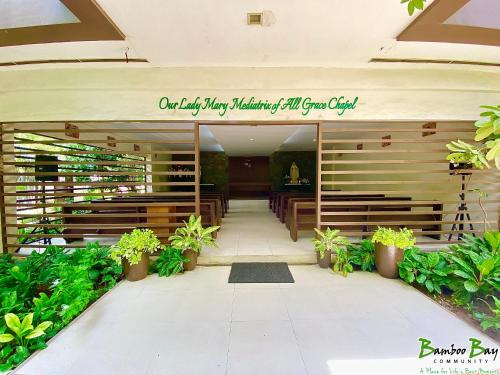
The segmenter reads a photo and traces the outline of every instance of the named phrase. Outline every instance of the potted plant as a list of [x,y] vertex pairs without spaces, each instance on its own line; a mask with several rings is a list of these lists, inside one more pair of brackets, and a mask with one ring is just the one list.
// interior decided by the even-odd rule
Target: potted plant
[[197,258],[202,249],[203,245],[216,246],[216,242],[212,235],[212,233],[219,229],[219,226],[214,226],[203,228],[201,224],[201,215],[197,218],[192,214],[187,222],[184,222],[184,226],[177,228],[174,235],[169,237],[170,245],[173,247],[181,250],[183,255],[187,260],[184,266],[184,271],[189,271],[194,270],[197,264]]
[[166,246],[164,251],[160,254],[157,260],[152,264],[151,269],[152,273],[157,273],[161,277],[168,277],[180,273],[184,272],[184,266],[188,261],[183,255],[181,250],[170,246]]
[[318,237],[312,240],[315,247],[315,251],[317,252],[317,259],[318,265],[322,268],[326,268],[330,267],[331,263],[332,253],[334,250],[336,252],[340,249],[349,244],[347,238],[339,235],[340,230],[333,230],[328,227],[324,232],[314,227],[314,229]]
[[119,241],[116,245],[112,246],[111,257],[116,260],[121,260],[125,278],[130,281],[136,281],[144,279],[148,274],[150,262],[149,255],[155,252],[160,246],[160,242],[154,232],[149,229],[135,229],[130,233],[126,233],[122,235]]
[[391,228],[386,228],[378,227],[378,228],[373,235],[372,241],[375,245],[375,263],[377,270],[381,276],[388,278],[397,278],[399,273],[398,268],[398,263],[404,259],[404,250],[409,247],[414,245],[416,241],[412,231],[406,228],[399,229],[399,231],[394,230]]

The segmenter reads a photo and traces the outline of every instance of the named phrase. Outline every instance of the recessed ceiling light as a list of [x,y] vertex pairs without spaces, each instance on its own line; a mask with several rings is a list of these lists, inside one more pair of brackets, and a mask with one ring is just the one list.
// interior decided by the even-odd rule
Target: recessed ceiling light
[[314,137],[313,142],[316,142],[318,140],[315,138]]
[[251,138],[250,141],[254,141],[256,139]]

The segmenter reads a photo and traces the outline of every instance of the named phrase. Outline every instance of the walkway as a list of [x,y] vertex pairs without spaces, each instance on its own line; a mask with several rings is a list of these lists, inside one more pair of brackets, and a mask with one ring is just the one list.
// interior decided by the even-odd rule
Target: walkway
[[218,235],[218,243],[219,247],[214,249],[208,248],[203,251],[200,264],[230,264],[235,261],[249,261],[257,259],[261,261],[285,261],[296,264],[315,263],[316,259],[311,240],[313,232],[301,232],[298,242],[293,242],[286,227],[279,220],[269,208],[267,200],[231,200],[229,212],[223,220],[221,229]]
[[[480,333],[452,315],[411,287],[398,280],[387,280],[374,273],[357,272],[345,278],[314,266],[290,266],[296,284],[227,284],[230,267],[198,267],[195,271],[169,278],[150,277],[137,283],[122,282],[55,338],[47,349],[37,354],[14,373],[28,375],[250,375],[263,374],[267,375],[396,374],[418,374],[417,370],[409,371],[407,366],[434,366],[431,359],[417,360],[419,336],[429,338],[435,345],[468,347],[468,337],[483,339],[483,345],[495,346]],[[371,371],[356,371],[360,366]],[[397,368],[401,363],[405,366],[403,370]]]

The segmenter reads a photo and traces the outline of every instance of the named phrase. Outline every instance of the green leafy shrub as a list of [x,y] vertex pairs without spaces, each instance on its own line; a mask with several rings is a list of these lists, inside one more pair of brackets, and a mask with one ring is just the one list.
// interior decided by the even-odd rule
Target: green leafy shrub
[[491,313],[492,314],[487,314],[483,312],[476,311],[473,315],[476,319],[480,321],[481,327],[485,330],[492,329],[496,330],[500,330],[500,299],[499,299],[492,295],[491,297],[494,303],[494,307],[489,303],[485,300],[482,300],[488,307]]
[[480,106],[486,110],[479,115],[483,118],[475,122],[476,129],[475,141],[483,143],[479,146],[471,145],[460,140],[454,141],[446,145],[451,152],[446,158],[451,162],[457,164],[461,163],[470,165],[477,169],[490,168],[489,161],[494,161],[497,169],[500,169],[500,105],[495,106]]
[[440,252],[432,252],[426,253],[415,247],[412,247],[405,250],[404,256],[404,260],[398,263],[400,277],[409,284],[416,282],[421,285],[424,285],[430,293],[442,294],[442,287],[450,285],[450,274],[452,270],[446,256]]
[[374,244],[369,240],[364,240],[357,244],[351,244],[347,245],[347,249],[349,257],[350,263],[359,267],[363,271],[373,271],[375,267],[375,263]]
[[391,228],[378,227],[378,229],[374,233],[372,237],[372,243],[380,243],[386,246],[395,246],[401,249],[405,249],[415,245],[416,240],[413,234],[412,230],[405,228],[399,229],[399,231],[394,230]]
[[345,278],[349,273],[353,272],[353,267],[351,263],[350,262],[349,256],[347,251],[345,248],[339,247],[336,251],[336,255],[333,266],[333,271],[336,272],[341,273]]
[[[2,348],[0,351],[0,371],[4,371],[8,370],[18,363],[23,361],[30,355],[31,351],[45,347],[44,343],[36,343],[36,339],[44,335],[46,330],[53,324],[49,321],[40,322],[34,329],[33,324],[33,313],[28,313],[21,321],[17,315],[10,313],[4,316],[5,326],[2,327],[0,333],[0,344]],[[7,328],[10,332],[6,334]]]
[[102,247],[96,242],[94,243],[87,243],[85,249],[76,249],[71,255],[73,263],[86,267],[89,273],[89,278],[94,285],[94,289],[100,290],[102,291],[113,287],[121,276],[122,270],[121,265],[114,261],[110,256],[110,249],[107,247]]
[[45,330],[49,328],[53,323],[49,321],[45,321],[41,323],[35,328],[33,326],[33,313],[27,314],[21,321],[17,315],[10,313],[4,316],[5,322],[11,333],[6,333],[0,334],[0,343],[6,343],[13,342],[18,345],[25,346],[29,340],[45,335]]
[[323,259],[326,251],[330,251],[333,253],[337,253],[338,250],[341,249],[349,244],[348,238],[339,235],[340,231],[335,229],[333,230],[328,227],[325,231],[317,230],[319,229],[315,228],[314,229],[318,237],[312,240],[316,251],[320,254],[320,258]]
[[182,250],[175,248],[171,247],[167,247],[159,256],[157,260],[153,263],[151,267],[153,272],[157,272],[159,276],[166,276],[166,277],[183,272],[184,268],[184,263],[188,261],[182,254]]
[[315,228],[314,229],[318,237],[312,240],[316,251],[320,254],[320,258],[323,259],[326,251],[330,251],[336,255],[333,266],[334,272],[339,272],[345,277],[348,273],[353,272],[353,267],[350,261],[346,246],[350,244],[346,237],[339,235],[340,231],[338,230],[333,230],[328,227],[324,232]]
[[137,265],[140,261],[143,253],[153,254],[160,246],[160,242],[154,232],[149,229],[135,229],[130,233],[126,233],[122,235],[118,243],[112,247],[111,257],[116,260],[126,259],[130,265]]
[[[110,257],[111,250],[107,247],[102,247],[97,243],[89,243],[86,248],[70,251],[54,246],[49,246],[43,254],[34,252],[25,258],[14,258],[9,255],[0,256],[0,315],[10,317],[9,322],[18,323],[10,314],[25,318],[20,323],[29,328],[32,322],[54,322],[34,328],[38,337],[29,336],[32,332],[28,330],[23,333],[23,346],[19,342],[20,338],[6,341],[14,330],[1,319],[0,324],[0,334],[4,341],[0,346],[0,370],[7,370],[16,366],[29,356],[32,352],[46,347],[45,341],[52,337],[101,295],[115,285],[121,276],[121,266]],[[43,334],[38,336],[37,328],[42,328]]]
[[457,277],[452,284],[452,287],[456,293],[456,299],[458,303],[465,304],[469,303],[473,294],[486,295],[490,294],[500,289],[500,253],[498,249],[500,241],[498,232],[486,232],[482,238],[464,234],[463,243],[451,246],[452,252],[449,257],[453,265],[453,274]]
[[170,236],[169,240],[172,247],[179,249],[183,252],[189,249],[194,251],[199,254],[201,252],[203,245],[212,246],[216,246],[216,242],[212,235],[217,230],[221,227],[217,226],[214,226],[203,228],[201,221],[201,216],[196,217],[192,214],[187,222],[184,222],[184,226],[177,228],[174,235]]

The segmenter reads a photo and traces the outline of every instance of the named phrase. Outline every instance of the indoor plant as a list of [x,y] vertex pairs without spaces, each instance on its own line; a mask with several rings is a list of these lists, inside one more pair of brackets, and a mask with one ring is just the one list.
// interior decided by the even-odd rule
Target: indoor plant
[[112,247],[111,257],[116,260],[121,260],[124,273],[127,280],[132,281],[137,281],[143,279],[147,276],[149,269],[149,255],[155,252],[160,246],[160,242],[154,232],[149,229],[135,229],[130,233],[126,233],[122,235],[118,243]]
[[189,260],[184,257],[181,250],[173,247],[167,246],[163,252],[159,256],[157,260],[153,263],[151,268],[152,272],[156,272],[160,277],[164,276],[166,277],[180,273],[184,272],[184,264]]
[[379,228],[373,233],[372,241],[375,245],[375,265],[380,275],[387,278],[397,278],[399,273],[398,268],[398,262],[403,261],[404,257],[404,250],[409,247],[414,245],[416,241],[412,231],[406,228],[399,229],[399,232],[390,228],[377,227]]
[[183,255],[187,260],[183,269],[187,271],[194,270],[197,264],[197,258],[202,249],[202,245],[216,246],[215,240],[212,235],[212,233],[219,229],[219,226],[214,226],[203,228],[201,224],[201,216],[196,217],[192,214],[187,222],[184,222],[184,226],[177,228],[174,235],[169,237],[170,245],[173,247],[181,250]]
[[312,240],[315,247],[315,251],[317,252],[317,259],[318,265],[322,268],[327,268],[331,265],[331,260],[332,252],[336,252],[350,243],[347,238],[339,235],[340,230],[333,230],[328,227],[324,232],[315,228],[314,229],[318,237]]
[[350,263],[358,267],[363,271],[367,271],[370,272],[374,270],[375,264],[374,244],[370,240],[363,240],[358,244],[351,244],[347,246],[347,249]]

